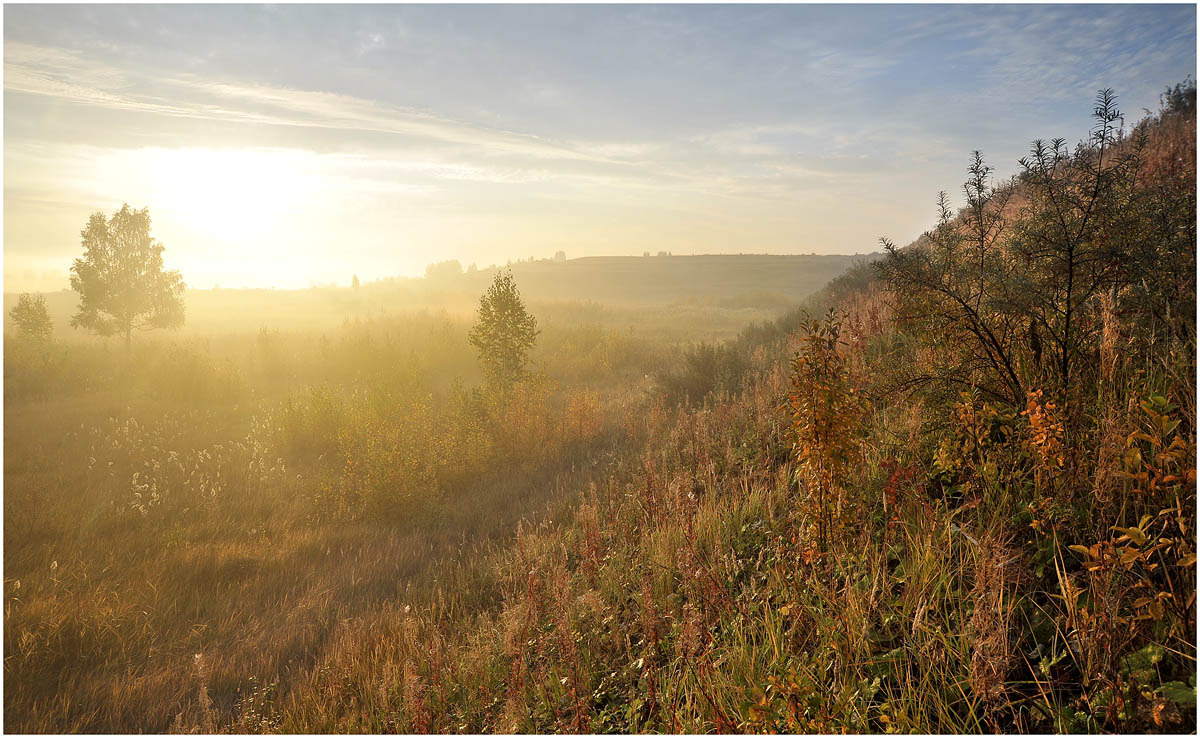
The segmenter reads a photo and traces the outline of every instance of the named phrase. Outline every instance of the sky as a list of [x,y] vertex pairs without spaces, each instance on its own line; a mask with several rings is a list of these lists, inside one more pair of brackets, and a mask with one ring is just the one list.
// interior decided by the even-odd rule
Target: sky
[[937,191],[948,190],[958,203],[971,150],[980,149],[1002,177],[1013,175],[1033,139],[1085,137],[1096,90],[1112,87],[1130,124],[1157,106],[1162,89],[1197,73],[1195,5],[868,5],[495,5],[473,6],[5,5],[4,10],[4,291],[48,291],[67,287],[71,263],[81,252],[79,232],[92,212],[147,206],[166,261],[192,287],[294,287],[421,274],[428,263],[449,259],[484,266],[533,257],[676,253],[865,253],[877,250],[879,236],[906,244],[933,224]]

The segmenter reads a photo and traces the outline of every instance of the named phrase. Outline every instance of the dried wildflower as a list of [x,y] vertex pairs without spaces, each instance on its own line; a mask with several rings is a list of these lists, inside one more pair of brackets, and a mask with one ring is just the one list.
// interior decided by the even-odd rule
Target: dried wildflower
[[974,612],[968,624],[967,633],[972,645],[970,680],[973,691],[990,705],[996,705],[1006,692],[1005,681],[1013,660],[1011,636],[1011,607],[1005,600],[1005,587],[1013,582],[1008,569],[1015,557],[999,542],[985,535],[980,542],[976,555],[973,589],[971,595],[974,606]]

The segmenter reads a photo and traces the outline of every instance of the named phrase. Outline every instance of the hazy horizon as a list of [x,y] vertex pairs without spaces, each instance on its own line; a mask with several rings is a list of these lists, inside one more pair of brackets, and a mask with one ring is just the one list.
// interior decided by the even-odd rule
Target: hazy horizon
[[[671,259],[674,264],[679,264],[681,260],[703,260],[713,257],[728,257],[734,264],[757,257],[789,259],[795,257],[805,258],[850,259],[868,260],[883,255],[885,251],[877,250],[855,253],[831,253],[827,254],[807,253],[784,254],[780,253],[677,253],[671,252],[634,255],[628,254],[591,254],[579,256],[568,256],[561,261],[551,256],[508,259],[501,263],[480,264],[473,262],[466,264],[459,262],[461,276],[482,279],[498,270],[521,270],[522,266],[551,264],[558,265],[566,262],[624,260],[633,265],[640,264],[645,257]],[[254,286],[215,283],[211,285],[187,286],[187,291],[306,291],[316,289],[352,289],[355,272],[344,279],[312,280],[303,285],[260,285]],[[387,274],[368,279],[360,278],[360,287],[396,282],[422,282],[431,278],[427,272],[419,274]],[[3,295],[14,297],[23,292],[38,294],[66,293],[77,294],[65,282],[61,287],[39,290],[4,289]],[[433,277],[435,281],[444,280],[445,275]],[[430,263],[427,267],[442,266],[438,263]],[[585,295],[581,300],[589,299]]]
[[167,261],[193,287],[300,287],[422,273],[426,264],[450,258],[483,266],[518,258],[656,253],[861,253],[873,251],[881,234],[906,243],[931,225],[936,191],[955,191],[971,150],[977,148],[1007,177],[1032,138],[1083,136],[1091,100],[1099,87],[1113,87],[1132,121],[1195,68],[1195,7],[1185,6],[489,6],[470,8],[442,6],[10,6],[5,9],[5,292],[62,289],[79,248],[79,232],[91,212],[148,206]]

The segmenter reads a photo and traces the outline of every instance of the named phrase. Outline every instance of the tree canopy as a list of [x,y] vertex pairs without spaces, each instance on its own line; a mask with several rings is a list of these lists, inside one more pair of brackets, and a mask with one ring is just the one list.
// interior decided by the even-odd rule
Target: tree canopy
[[10,316],[16,329],[18,338],[32,342],[41,343],[49,340],[53,331],[53,324],[46,307],[44,295],[31,296],[28,292],[20,295],[17,305],[10,312]]
[[71,288],[80,294],[79,310],[72,319],[71,326],[88,329],[102,336],[124,335],[128,347],[133,329],[178,328],[184,323],[184,305],[182,297],[185,285],[178,271],[163,271],[163,246],[150,236],[150,217],[148,207],[138,211],[126,204],[109,219],[100,212],[94,213],[81,233],[84,256],[75,260],[71,270]]
[[[1063,398],[1099,347],[1101,296],[1112,294],[1122,315],[1146,313],[1160,324],[1177,323],[1180,306],[1190,315],[1193,306],[1185,298],[1194,291],[1194,170],[1177,172],[1157,164],[1147,153],[1146,123],[1125,136],[1112,90],[1101,90],[1096,99],[1092,134],[1072,149],[1061,139],[1034,142],[1014,182],[991,185],[991,170],[976,151],[964,187],[967,206],[955,215],[942,193],[938,225],[915,244],[902,250],[884,239],[887,256],[880,264],[881,276],[895,298],[897,314],[910,333],[928,346],[936,359],[934,376],[913,377],[914,384],[934,379],[955,387],[974,387],[993,398],[1018,405],[1032,388],[1047,387]],[[1187,160],[1182,147],[1172,159]],[[1157,150],[1173,142],[1158,141]]]
[[513,383],[523,375],[528,361],[528,353],[534,344],[538,333],[535,318],[527,312],[511,272],[503,271],[497,273],[493,282],[481,299],[477,323],[470,332],[469,340],[478,351],[486,379],[490,383],[505,386]]

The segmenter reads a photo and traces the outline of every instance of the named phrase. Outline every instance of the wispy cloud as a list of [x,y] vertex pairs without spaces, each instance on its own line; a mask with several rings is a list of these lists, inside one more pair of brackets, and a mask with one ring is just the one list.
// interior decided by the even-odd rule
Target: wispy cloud
[[[697,153],[783,155],[785,147],[760,142],[764,138],[814,133],[812,127],[798,124],[759,126],[717,132],[673,143],[553,141],[533,134],[499,130],[445,118],[430,112],[399,107],[344,94],[204,79],[196,75],[178,75],[158,81],[174,93],[164,98],[131,92],[130,73],[85,59],[76,51],[24,45],[5,59],[5,90],[50,97],[80,105],[245,125],[327,129],[347,133],[383,133],[412,142],[407,150],[376,149],[368,158],[389,170],[450,180],[514,184],[555,181],[568,184],[641,189],[666,187],[723,196],[778,196],[782,186],[775,172],[766,180],[749,177],[715,177]],[[91,69],[90,85],[67,83],[83,68]],[[438,144],[446,145],[437,156]]]
[[437,116],[431,113],[387,105],[343,94],[267,86],[204,81],[196,79],[175,79],[174,83],[195,93],[206,93],[244,106],[240,108],[205,108],[214,118],[224,114],[231,120],[294,126],[307,126],[393,134],[474,147],[494,155],[518,155],[542,158],[612,162],[608,159],[574,148],[568,144],[544,139],[534,135],[490,129]]
[[[99,106],[121,110],[243,124],[322,128],[356,132],[383,133],[469,147],[490,155],[621,164],[620,160],[564,142],[524,133],[492,129],[442,117],[429,112],[399,107],[339,93],[203,79],[197,75],[177,76],[159,80],[173,91],[169,102],[130,90],[129,75],[121,70],[86,59],[74,51],[15,43],[5,51],[5,90],[51,97],[76,104]],[[620,145],[599,150],[616,154],[622,150]]]
[[77,53],[69,50],[12,42],[4,45],[4,90],[50,96],[85,104],[120,106],[127,102],[116,91],[128,86],[125,76],[115,68],[89,64]]

